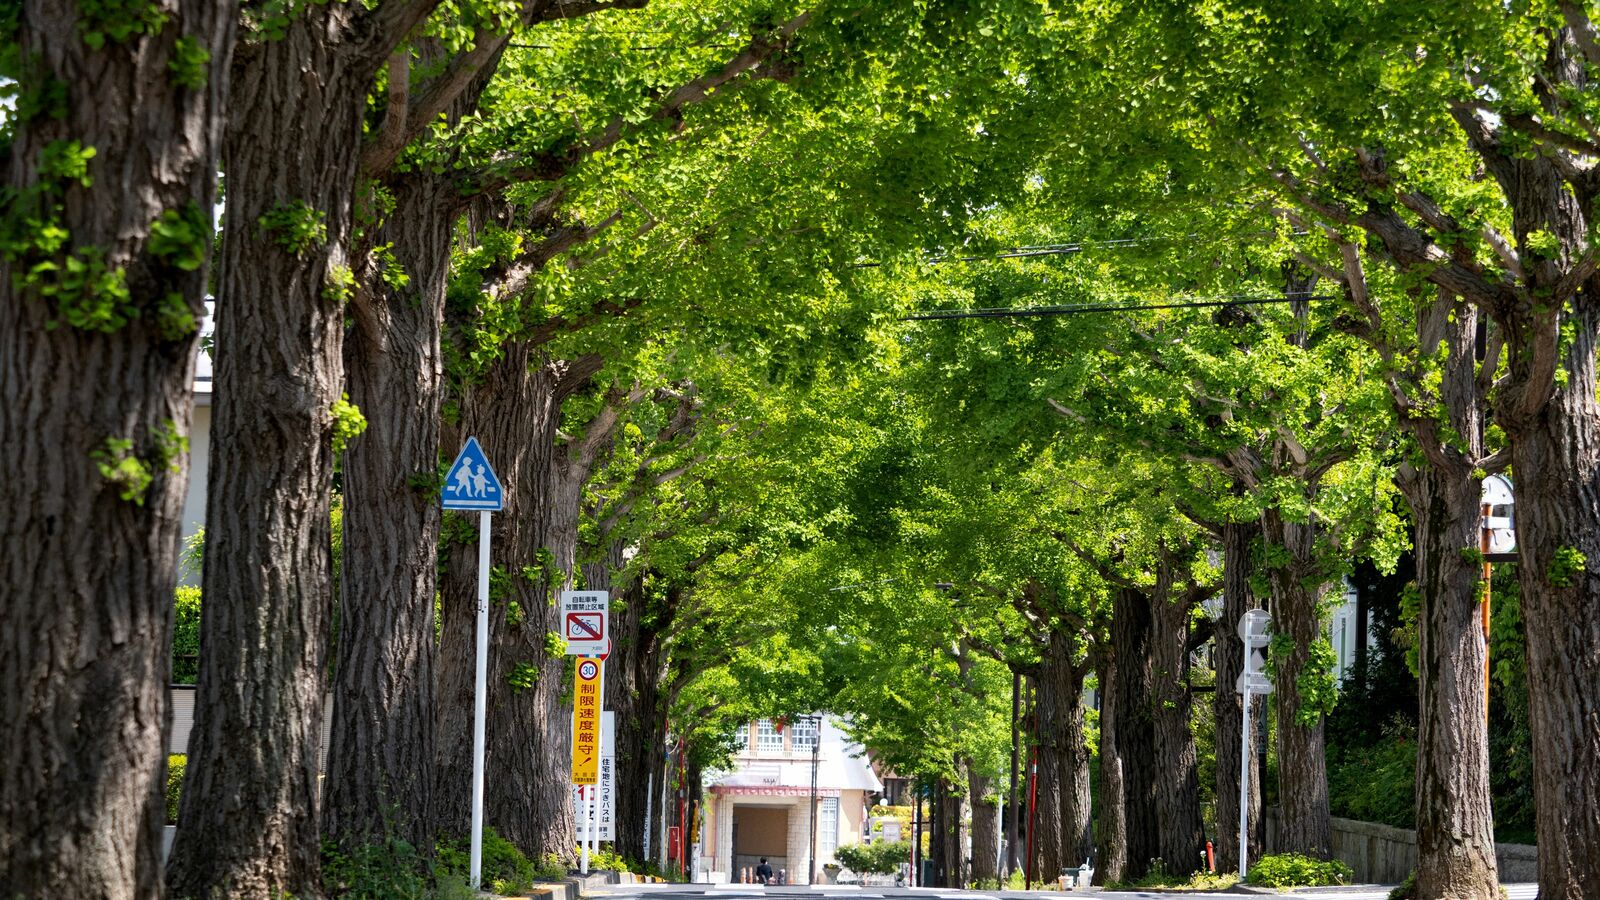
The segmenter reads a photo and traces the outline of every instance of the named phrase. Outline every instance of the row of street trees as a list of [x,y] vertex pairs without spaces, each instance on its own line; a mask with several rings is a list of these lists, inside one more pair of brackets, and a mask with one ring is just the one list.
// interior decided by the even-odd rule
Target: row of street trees
[[[1419,897],[1490,898],[1496,889],[1476,529],[1481,478],[1515,475],[1542,896],[1574,898],[1600,879],[1600,717],[1595,711],[1600,490],[1597,258],[1588,235],[1599,151],[1591,83],[1600,43],[1585,6],[1230,3],[1218,8],[729,2],[215,3],[152,0],[114,9],[38,1],[0,19],[10,88],[0,266],[0,451],[17,473],[3,483],[3,736],[28,754],[0,780],[0,889],[13,894],[319,895],[324,837],[344,852],[397,839],[428,852],[467,827],[475,579],[471,523],[438,513],[441,464],[469,433],[483,441],[510,495],[493,547],[488,819],[530,856],[570,856],[573,826],[565,784],[564,672],[551,601],[576,584],[612,590],[620,632],[607,704],[621,715],[621,849],[643,853],[645,786],[667,780],[658,748],[673,733],[697,769],[725,758],[729,728],[743,718],[834,708],[882,761],[934,788],[940,866],[952,882],[990,878],[987,827],[964,873],[955,829],[983,821],[1006,771],[1011,684],[1024,683],[1040,765],[1039,871],[1097,856],[1105,880],[1193,869],[1214,793],[1216,823],[1237,818],[1241,647],[1227,626],[1256,604],[1272,609],[1276,783],[1285,848],[1325,857],[1332,848],[1324,721],[1336,698],[1324,625],[1330,590],[1358,559],[1389,568],[1409,543],[1417,568]],[[208,288],[216,295],[215,375],[196,721],[171,863],[159,857],[171,621],[199,322]],[[1215,785],[1202,788],[1192,657],[1212,643]],[[905,323],[905,312],[1045,305],[1039,317]],[[315,742],[328,717],[334,737],[320,787]],[[1223,626],[1197,610],[1220,594]]]

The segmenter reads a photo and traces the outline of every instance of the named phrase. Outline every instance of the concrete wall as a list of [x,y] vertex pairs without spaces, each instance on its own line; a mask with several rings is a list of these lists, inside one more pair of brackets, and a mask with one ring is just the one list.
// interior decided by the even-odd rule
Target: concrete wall
[[[1332,819],[1333,831],[1333,856],[1351,867],[1357,882],[1388,884],[1401,882],[1416,868],[1418,856],[1415,831],[1336,817]],[[1499,880],[1503,883],[1537,882],[1537,847],[1499,842],[1496,847]],[[1266,811],[1265,838],[1268,852],[1278,852],[1278,811],[1270,808]]]

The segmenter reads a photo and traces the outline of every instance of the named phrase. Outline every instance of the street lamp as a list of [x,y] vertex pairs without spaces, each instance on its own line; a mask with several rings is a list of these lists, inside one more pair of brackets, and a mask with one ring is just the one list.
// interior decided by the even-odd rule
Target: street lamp
[[812,714],[806,717],[812,723],[813,737],[813,751],[809,822],[810,826],[809,872],[808,884],[817,884],[817,867],[816,850],[817,846],[818,782],[822,719],[822,714]]

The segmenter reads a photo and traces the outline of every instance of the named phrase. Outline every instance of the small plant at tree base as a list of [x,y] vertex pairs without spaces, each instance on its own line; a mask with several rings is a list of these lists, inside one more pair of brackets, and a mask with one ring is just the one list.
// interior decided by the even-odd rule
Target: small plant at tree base
[[[537,866],[513,844],[499,835],[492,827],[486,827],[483,834],[481,872],[484,884],[498,894],[526,894],[537,880],[555,880],[565,876],[567,870],[557,862],[557,869],[552,878],[548,859],[545,866]],[[440,843],[436,848],[438,871],[442,874],[465,877],[469,874],[470,860],[470,839],[464,837],[456,841]]]
[[1416,874],[1414,870],[1406,879],[1389,893],[1387,900],[1415,900],[1416,894]]
[[421,900],[432,897],[428,864],[409,843],[398,839],[391,839],[385,842],[371,844],[344,851],[331,841],[323,844],[323,879],[330,895],[361,900],[389,900],[393,898]]
[[1268,855],[1260,859],[1250,871],[1246,880],[1249,884],[1270,887],[1292,887],[1349,884],[1354,872],[1344,863],[1336,860],[1322,861],[1294,853]]

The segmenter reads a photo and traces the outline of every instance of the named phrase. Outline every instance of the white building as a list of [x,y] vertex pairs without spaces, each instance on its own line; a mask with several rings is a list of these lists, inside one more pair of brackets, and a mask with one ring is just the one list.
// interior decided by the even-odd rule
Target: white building
[[868,804],[883,788],[860,746],[849,741],[834,721],[822,718],[819,749],[816,719],[801,716],[786,726],[767,719],[747,725],[738,735],[740,745],[732,772],[710,772],[706,777],[706,819],[698,852],[708,868],[738,883],[745,868],[752,871],[763,857],[793,885],[809,882],[812,817],[810,807],[814,757],[816,765],[816,850],[819,880],[823,880],[822,867],[834,861],[834,851],[841,845],[861,842]]

